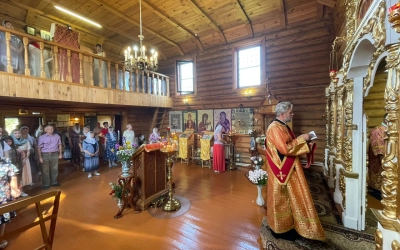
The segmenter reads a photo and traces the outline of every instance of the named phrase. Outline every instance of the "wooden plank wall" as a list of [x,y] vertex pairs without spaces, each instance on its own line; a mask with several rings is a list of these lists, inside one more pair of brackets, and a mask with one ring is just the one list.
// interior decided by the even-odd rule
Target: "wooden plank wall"
[[[297,135],[314,130],[319,137],[316,141],[318,145],[315,157],[316,161],[323,162],[323,148],[325,137],[325,122],[323,118],[325,106],[325,88],[329,83],[328,69],[329,65],[329,55],[333,38],[333,19],[310,20],[288,25],[286,30],[273,32],[265,36],[266,48],[266,68],[267,76],[271,81],[269,86],[276,99],[283,101],[291,101],[294,105],[294,131]],[[184,98],[189,99],[189,107],[193,110],[205,109],[238,108],[241,103],[246,107],[260,107],[267,93],[265,89],[258,89],[250,99],[246,98],[243,92],[235,92],[232,87],[232,79],[233,47],[240,43],[236,43],[218,47],[200,52],[196,54],[197,90],[197,96],[176,96],[175,87],[175,58],[160,62],[160,73],[170,76],[170,84],[171,95],[174,99],[173,104],[174,110],[184,110],[188,107],[182,102]],[[239,153],[248,156],[249,141],[250,137],[239,138],[241,146]],[[256,118],[261,119],[262,115],[256,114]],[[256,124],[256,128],[261,125]],[[266,129],[260,127],[263,131]]]
[[[150,127],[152,123],[153,116],[156,108],[135,108],[137,107],[130,109],[127,110],[127,124],[131,124],[133,129],[135,133],[135,136],[138,137],[143,134],[145,137],[147,142],[149,139],[149,135]],[[125,128],[124,126],[123,131]],[[162,132],[165,133],[165,131]]]

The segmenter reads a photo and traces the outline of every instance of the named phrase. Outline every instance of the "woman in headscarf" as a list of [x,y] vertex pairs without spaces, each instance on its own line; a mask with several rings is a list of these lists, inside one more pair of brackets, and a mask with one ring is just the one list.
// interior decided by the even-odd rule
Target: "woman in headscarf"
[[30,162],[29,159],[30,151],[31,147],[29,142],[28,139],[25,139],[21,138],[21,132],[16,129],[12,131],[11,136],[18,151],[21,152],[22,156],[22,166],[21,177],[22,175],[21,182],[21,195],[19,196],[24,197],[29,195],[25,193],[22,190],[24,186],[29,185],[33,185],[31,170]]
[[75,166],[78,167],[79,167],[80,163],[81,149],[80,151],[80,138],[83,134],[81,131],[79,123],[76,123],[69,131],[68,136],[69,144],[71,148],[71,154],[72,160]]
[[82,150],[84,153],[85,158],[84,159],[84,166],[85,172],[88,172],[88,178],[92,178],[92,172],[94,171],[93,175],[98,176],[100,175],[97,171],[99,167],[99,146],[95,138],[95,137],[94,133],[90,132],[89,131],[86,135],[86,139],[83,141],[82,146]]
[[152,143],[160,142],[161,138],[158,132],[158,129],[157,128],[153,128],[153,132],[150,136],[149,138],[149,142]]
[[123,134],[124,141],[123,142],[124,144],[128,144],[132,146],[135,142],[135,134],[133,130],[132,129],[132,125],[130,124],[129,123],[126,127],[126,129]]
[[31,165],[31,169],[33,169],[40,175],[39,173],[41,172],[40,165],[34,160],[37,159],[35,152],[37,152],[37,142],[35,138],[29,134],[29,127],[25,126],[22,126],[20,129],[22,139],[27,139],[30,144],[31,148],[30,151],[29,160]]
[[[14,73],[23,74],[24,72],[24,54],[23,56],[24,47],[21,39],[15,35],[11,35],[10,43],[11,59],[11,64]],[[6,46],[5,32],[0,32],[0,52],[1,58],[0,62],[2,65],[2,70],[6,71],[5,70],[7,65]],[[5,27],[14,30],[14,28],[11,22],[6,20],[4,20],[2,24]]]
[[115,146],[117,143],[117,135],[115,131],[114,133],[114,129],[111,125],[110,127],[109,125],[108,132],[105,136],[105,143],[106,147],[105,149],[106,151],[105,156],[105,160],[108,160],[109,164],[109,167],[116,166],[118,165],[116,163],[117,159]]
[[87,137],[88,133],[90,132],[90,128],[89,126],[85,126],[82,131],[82,134],[80,134],[79,139],[80,158],[80,167],[82,167],[82,171],[85,171],[84,163],[85,157],[85,153],[83,151],[82,146],[83,142]]

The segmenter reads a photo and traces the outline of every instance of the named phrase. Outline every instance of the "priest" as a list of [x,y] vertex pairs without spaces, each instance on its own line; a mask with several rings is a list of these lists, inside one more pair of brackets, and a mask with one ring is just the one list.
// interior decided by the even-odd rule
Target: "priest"
[[276,119],[269,126],[267,130],[265,143],[266,143],[267,172],[269,177],[267,187],[267,219],[272,235],[276,238],[280,238],[288,240],[294,240],[300,236],[308,239],[317,240],[325,240],[325,233],[322,227],[315,209],[299,157],[301,155],[309,153],[310,149],[307,143],[311,138],[311,134],[303,134],[296,138],[287,123],[291,121],[293,116],[293,105],[289,102],[282,102],[277,104],[276,109]]

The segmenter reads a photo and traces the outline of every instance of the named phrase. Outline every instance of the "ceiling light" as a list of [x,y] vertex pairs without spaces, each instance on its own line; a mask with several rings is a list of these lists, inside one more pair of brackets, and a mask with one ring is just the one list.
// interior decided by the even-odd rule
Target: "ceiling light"
[[140,26],[140,34],[138,35],[139,39],[139,49],[136,45],[131,49],[130,45],[124,52],[125,60],[125,68],[130,71],[140,70],[141,71],[156,71],[158,67],[158,53],[154,49],[150,50],[150,57],[146,57],[146,49],[143,43],[144,36],[142,34],[142,19],[141,0],[139,0]]
[[80,19],[89,23],[100,28],[101,28],[103,27],[99,24],[84,17],[71,11],[66,9],[59,6],[55,6],[57,5],[53,6],[57,9],[66,13]]

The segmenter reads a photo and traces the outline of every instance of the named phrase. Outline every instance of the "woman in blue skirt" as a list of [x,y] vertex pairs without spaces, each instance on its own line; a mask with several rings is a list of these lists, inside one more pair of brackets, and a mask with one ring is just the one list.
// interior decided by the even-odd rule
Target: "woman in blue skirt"
[[85,172],[88,172],[88,178],[92,178],[92,172],[94,171],[93,175],[98,176],[100,175],[97,171],[99,167],[99,146],[95,138],[95,136],[93,132],[88,132],[86,135],[86,139],[83,141],[82,146],[82,150],[85,154],[84,164]]

